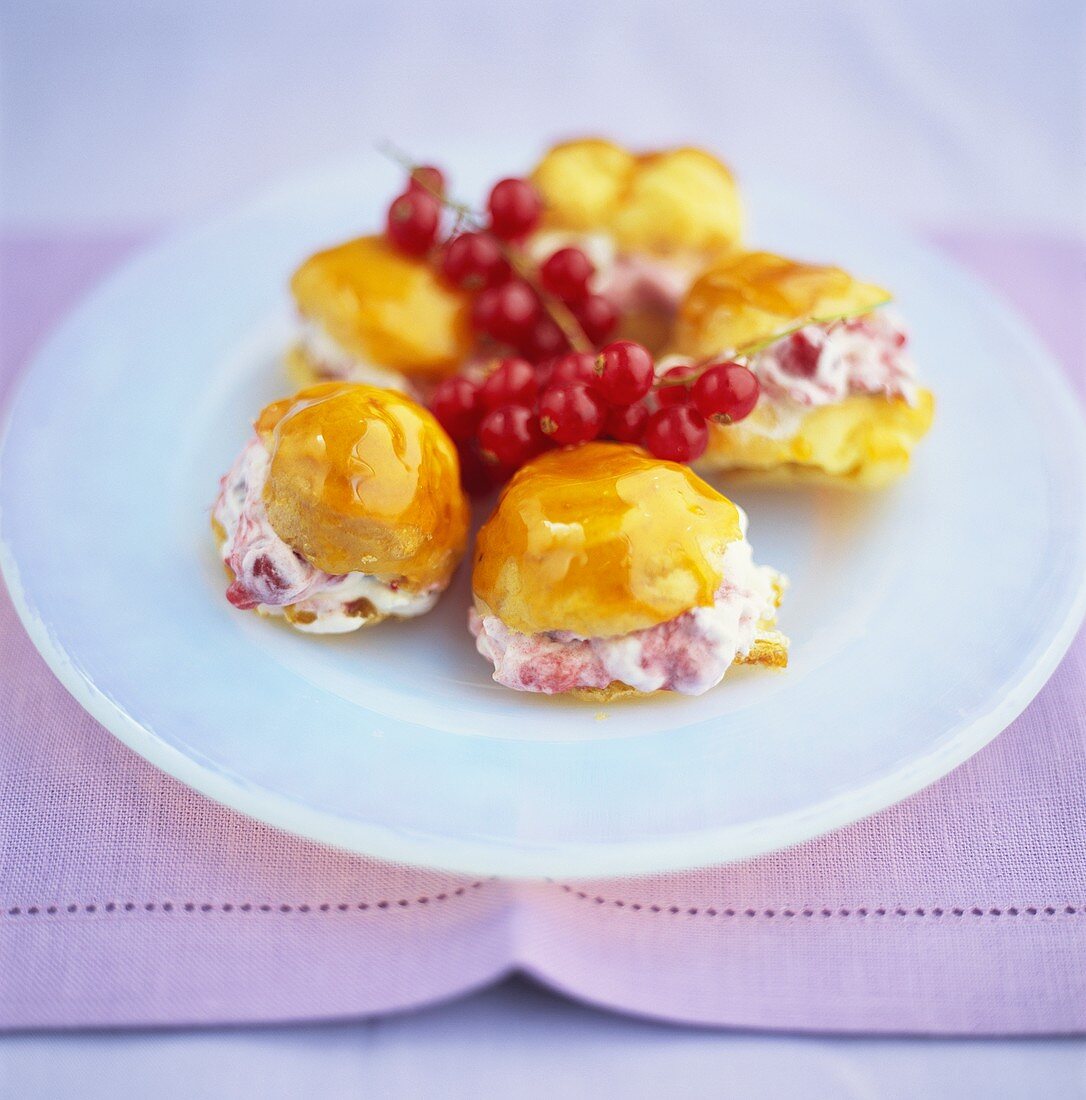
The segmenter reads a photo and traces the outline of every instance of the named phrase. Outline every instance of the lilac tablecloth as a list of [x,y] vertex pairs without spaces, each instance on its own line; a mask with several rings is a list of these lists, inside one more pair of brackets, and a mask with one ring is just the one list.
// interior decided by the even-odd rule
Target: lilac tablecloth
[[[304,1019],[383,1012],[456,994],[518,968],[591,1003],[702,1024],[867,1032],[1036,1033],[1086,1031],[1086,642],[1081,636],[1052,680],[1020,720],[973,760],[922,794],[855,826],[778,855],[698,872],[610,882],[509,884],[391,866],[298,840],[220,808],[155,771],[87,717],[51,677],[20,628],[5,595],[0,603],[0,1026],[15,1028]],[[4,388],[42,331],[86,284],[132,246],[132,239],[33,240],[7,241],[0,277]],[[1019,301],[1084,388],[1082,251],[1055,241],[957,238],[942,241]]]

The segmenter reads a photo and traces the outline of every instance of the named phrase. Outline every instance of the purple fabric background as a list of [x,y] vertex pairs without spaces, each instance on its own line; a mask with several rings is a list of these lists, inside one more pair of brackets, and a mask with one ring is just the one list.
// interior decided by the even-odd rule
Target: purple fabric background
[[[0,1026],[11,1028],[300,1019],[383,1012],[452,995],[518,967],[588,1002],[690,1022],[782,1028],[887,1032],[1033,1033],[1086,1031],[1086,645],[1081,635],[1056,675],[1027,712],[991,746],[933,788],[865,822],[784,853],[727,867],[676,875],[610,882],[509,884],[391,866],[298,840],[222,809],[151,769],[87,717],[51,677],[2,596],[0,608]],[[0,279],[4,389],[48,324],[138,240],[124,238],[14,238],[5,243]],[[1017,300],[1086,390],[1082,251],[1057,241],[958,236],[941,242]]]

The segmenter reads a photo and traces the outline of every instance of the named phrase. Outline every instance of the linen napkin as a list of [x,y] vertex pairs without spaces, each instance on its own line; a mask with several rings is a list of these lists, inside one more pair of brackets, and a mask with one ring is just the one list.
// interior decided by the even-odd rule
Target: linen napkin
[[[695,872],[610,881],[509,883],[390,865],[295,838],[222,808],[153,769],[91,720],[52,678],[0,592],[0,1026],[7,1028],[187,1024],[310,1019],[389,1012],[462,993],[517,969],[589,1003],[696,1024],[862,1032],[1051,1033],[1086,1030],[1086,636],[1080,636],[1055,676],[1022,717],[977,756],[931,788],[861,823],[785,852]],[[132,237],[12,239],[5,242],[0,283],[3,358],[0,387],[6,389],[31,347],[81,290],[134,246]],[[943,236],[943,244],[1018,300],[1085,390],[1081,248],[1053,240]]]

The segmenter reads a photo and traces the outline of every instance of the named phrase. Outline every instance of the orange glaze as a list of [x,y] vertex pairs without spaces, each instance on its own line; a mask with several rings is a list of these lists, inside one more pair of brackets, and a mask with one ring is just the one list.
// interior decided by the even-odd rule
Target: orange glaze
[[679,308],[676,352],[696,357],[711,356],[768,338],[811,319],[866,312],[888,301],[891,295],[880,287],[858,281],[841,268],[800,262],[766,252],[736,253],[716,262],[696,279]]
[[332,382],[316,385],[264,408],[255,426],[272,454],[264,498],[270,524],[281,538],[315,566],[333,575],[361,571],[389,579],[403,578],[413,589],[446,583],[465,550],[469,509],[460,485],[458,456],[451,441],[430,413],[401,394],[364,385]]
[[473,339],[469,321],[469,296],[443,285],[429,261],[408,257],[394,250],[382,236],[357,238],[308,258],[293,276],[291,286],[301,314],[321,326],[344,350],[367,363],[416,375],[440,377],[453,372],[470,351]]
[[598,442],[545,454],[520,469],[503,492],[494,513],[478,533],[472,586],[480,611],[496,615],[509,626],[526,634],[560,629],[584,637],[611,636],[657,625],[696,607],[710,605],[722,581],[721,556],[726,544],[742,537],[738,509],[685,466],[656,459],[633,445]]

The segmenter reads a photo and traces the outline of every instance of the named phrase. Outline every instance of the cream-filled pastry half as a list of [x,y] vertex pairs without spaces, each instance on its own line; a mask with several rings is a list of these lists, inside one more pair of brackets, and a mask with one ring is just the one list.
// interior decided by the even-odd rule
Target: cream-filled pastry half
[[545,203],[543,226],[528,244],[532,255],[540,261],[560,247],[575,245],[585,251],[597,269],[592,289],[610,299],[621,315],[621,335],[638,340],[657,351],[668,344],[678,304],[694,278],[711,260],[738,247],[742,231],[742,214],[737,185],[728,167],[706,151],[692,146],[637,154],[605,139],[589,138],[562,143],[548,151],[530,175]]
[[480,530],[475,551],[470,626],[480,653],[494,666],[494,679],[509,689],[603,699],[662,690],[698,695],[716,685],[735,662],[784,667],[788,642],[774,627],[785,580],[774,570],[754,564],[743,512],[685,466],[656,459],[633,445],[599,442],[547,453],[520,469],[504,490],[491,517]]
[[683,363],[738,358],[756,374],[762,391],[753,413],[736,424],[711,424],[708,447],[698,466],[704,469],[750,474],[762,481],[819,481],[879,488],[907,471],[914,446],[932,425],[934,396],[918,383],[904,324],[888,304],[891,295],[880,287],[859,281],[838,267],[803,263],[765,252],[745,252],[720,259],[694,282],[680,305],[675,344],[677,355],[663,360],[661,370]]
[[437,381],[454,372],[471,351],[473,340],[470,323],[468,296],[444,284],[430,263],[400,253],[382,236],[361,237],[317,253],[302,264],[291,279],[291,290],[302,322],[298,340],[287,352],[287,367],[298,385],[323,381],[351,381],[423,393]]
[[391,618],[413,618],[430,610],[448,583],[466,548],[469,507],[461,489],[456,449],[431,414],[400,393],[357,384],[334,382],[318,384],[266,407],[255,422],[255,433],[222,480],[211,524],[230,580],[226,598],[237,608],[285,618],[293,626],[307,633],[344,633]]

